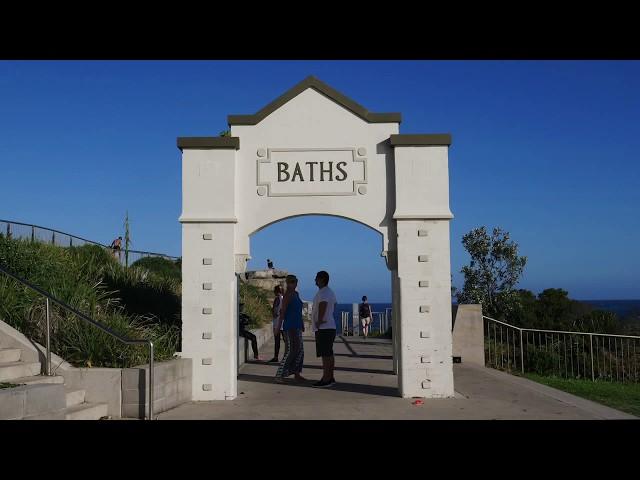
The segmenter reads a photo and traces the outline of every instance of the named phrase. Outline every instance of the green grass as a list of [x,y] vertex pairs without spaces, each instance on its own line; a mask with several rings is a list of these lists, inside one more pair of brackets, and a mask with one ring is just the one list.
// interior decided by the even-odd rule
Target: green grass
[[636,383],[624,383],[570,379],[561,378],[552,376],[544,376],[528,373],[523,376],[529,379],[537,382],[566,392],[625,412],[633,415],[640,416],[640,384]]
[[21,386],[21,384],[17,384],[7,383],[0,382],[0,389],[10,388],[14,388],[20,386]]
[[[156,361],[172,359],[175,353],[181,350],[181,263],[159,258],[146,258],[135,262],[128,268],[123,267],[109,251],[94,245],[66,248],[25,240],[8,239],[0,233],[0,265],[125,337],[154,341]],[[147,346],[127,346],[60,307],[51,305],[52,350],[73,365],[79,367],[131,367],[148,362]],[[45,336],[44,298],[5,275],[0,274],[0,318],[28,337],[43,345]],[[239,291],[246,312],[251,319],[250,328],[258,328],[271,321],[270,291],[242,283]]]
[[249,328],[259,328],[272,320],[271,315],[271,304],[269,300],[269,291],[244,283],[240,283],[239,290],[240,302],[244,304],[244,312],[248,315],[251,320]]
[[[6,269],[38,286],[64,302],[125,337],[154,341],[155,359],[161,361],[171,359],[180,347],[180,281],[164,275],[159,267],[153,272],[141,266],[125,269],[103,248],[96,246],[64,248],[37,242],[7,239],[0,233],[0,264]],[[52,350],[76,367],[132,367],[149,361],[146,346],[127,346],[60,307],[51,305]],[[44,298],[4,275],[0,275],[0,318],[42,345],[45,337]]]

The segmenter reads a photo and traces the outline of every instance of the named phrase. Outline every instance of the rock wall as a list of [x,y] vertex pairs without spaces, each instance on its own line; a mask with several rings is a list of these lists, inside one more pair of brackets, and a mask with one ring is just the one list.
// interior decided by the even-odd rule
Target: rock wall
[[274,296],[273,291],[276,285],[280,285],[284,291],[285,285],[285,277],[289,274],[287,271],[274,269],[272,270],[268,270],[248,271],[241,275],[240,277],[242,281],[248,284],[269,291],[269,300],[273,300]]

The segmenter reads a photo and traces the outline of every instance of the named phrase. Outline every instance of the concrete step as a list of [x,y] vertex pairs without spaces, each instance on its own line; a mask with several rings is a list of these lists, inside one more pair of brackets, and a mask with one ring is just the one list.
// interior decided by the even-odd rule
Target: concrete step
[[65,418],[67,420],[98,420],[103,417],[107,416],[108,406],[106,403],[82,403],[82,404],[73,406],[66,409]]
[[0,364],[0,381],[5,381],[27,376],[33,376],[39,374],[41,370],[41,364],[38,362],[9,362]]
[[61,376],[54,376],[36,375],[34,376],[30,376],[15,378],[11,379],[11,383],[18,384],[32,385],[33,384],[44,384],[48,383],[55,384],[63,384],[65,379]]
[[16,362],[20,361],[21,355],[21,349],[17,348],[0,348],[0,364]]
[[85,390],[76,390],[72,391],[66,391],[66,404],[67,408],[78,405],[84,403],[85,399]]

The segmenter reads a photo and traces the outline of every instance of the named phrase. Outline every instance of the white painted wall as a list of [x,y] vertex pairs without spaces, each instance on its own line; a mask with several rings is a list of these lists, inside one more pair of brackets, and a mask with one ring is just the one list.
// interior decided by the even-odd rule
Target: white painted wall
[[[183,308],[183,357],[193,358],[193,400],[231,399],[237,395],[237,337],[235,272],[242,272],[250,255],[250,235],[279,220],[306,214],[336,215],[359,222],[381,233],[381,253],[387,255],[393,280],[394,326],[396,364],[401,373],[399,385],[403,396],[443,397],[454,395],[451,359],[451,321],[448,181],[447,146],[390,147],[389,135],[398,133],[398,123],[368,123],[314,89],[307,89],[255,125],[233,125],[230,134],[240,138],[240,149],[185,149],[183,153]],[[263,181],[274,181],[274,165],[263,163],[270,158],[280,158],[272,150],[306,150],[284,154],[288,158],[321,159],[317,149],[341,149],[340,158],[350,155],[357,160],[348,169],[361,182],[350,192],[343,184],[328,183],[324,186],[279,185],[270,192],[293,194],[288,196],[271,196],[268,188],[258,182],[258,171]],[[428,230],[428,237],[418,236],[418,230]],[[428,305],[429,313],[418,311],[421,305]],[[429,281],[429,287],[419,287],[419,281]],[[428,262],[417,261],[421,255],[428,255]],[[212,308],[212,314],[203,314],[203,308]],[[211,265],[203,265],[204,258],[212,259]],[[366,181],[361,167],[366,161]],[[202,287],[210,282],[211,291]],[[212,235],[209,241],[203,235]]]

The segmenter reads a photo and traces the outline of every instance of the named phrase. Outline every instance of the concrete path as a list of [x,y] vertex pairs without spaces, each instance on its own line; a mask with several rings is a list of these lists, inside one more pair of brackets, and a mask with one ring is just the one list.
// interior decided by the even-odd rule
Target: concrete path
[[[462,364],[454,364],[454,372],[456,397],[448,399],[425,399],[423,405],[412,405],[413,400],[398,397],[397,378],[392,371],[392,350],[388,340],[369,339],[365,344],[360,337],[338,337],[335,344],[337,385],[324,389],[311,388],[311,383],[321,377],[321,361],[315,357],[315,345],[312,337],[305,337],[305,359],[303,373],[309,382],[300,384],[291,380],[284,384],[276,384],[273,379],[278,365],[252,362],[242,366],[238,379],[238,398],[231,401],[191,402],[158,415],[158,419],[267,419],[271,420],[292,419],[346,419],[350,420],[379,419],[458,419],[462,420],[477,419],[636,419],[630,415],[528,380],[490,369]],[[269,358],[274,354],[272,341],[260,350],[261,357]]]

